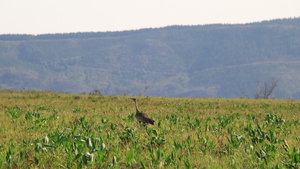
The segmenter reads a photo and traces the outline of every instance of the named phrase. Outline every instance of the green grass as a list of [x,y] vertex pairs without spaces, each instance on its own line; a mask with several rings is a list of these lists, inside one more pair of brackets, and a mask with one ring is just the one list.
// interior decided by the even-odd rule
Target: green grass
[[38,92],[28,91],[18,92],[1,90],[0,95],[0,168],[137,168],[272,168],[276,169],[285,168],[299,168],[300,156],[300,123],[299,118],[300,100],[276,100],[232,99],[146,97],[138,97],[139,106],[142,111],[148,114],[156,121],[154,126],[136,122],[134,117],[135,111],[134,104],[130,98],[125,96],[76,95],[47,92]]

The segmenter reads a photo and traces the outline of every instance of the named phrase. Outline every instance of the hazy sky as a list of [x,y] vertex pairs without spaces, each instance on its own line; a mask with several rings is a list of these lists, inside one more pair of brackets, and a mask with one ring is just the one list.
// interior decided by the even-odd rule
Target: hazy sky
[[282,18],[300,17],[300,0],[0,0],[0,34],[19,34],[23,33],[30,34],[56,33],[79,32],[117,31],[159,27],[174,25],[199,25],[215,23],[245,23]]

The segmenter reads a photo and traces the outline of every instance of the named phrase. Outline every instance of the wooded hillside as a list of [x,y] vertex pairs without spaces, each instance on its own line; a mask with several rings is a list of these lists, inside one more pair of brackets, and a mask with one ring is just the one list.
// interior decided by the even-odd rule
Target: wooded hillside
[[151,87],[142,94],[152,96],[189,97],[253,97],[258,88],[257,81],[268,82],[272,79],[278,79],[278,85],[271,97],[300,99],[300,93],[300,18],[295,18],[236,25],[223,25],[175,26],[153,29],[146,29],[118,32],[100,32],[34,35],[0,35],[0,82],[1,88],[60,91],[62,92],[79,93],[97,90],[106,95],[138,95],[142,93],[146,86]]

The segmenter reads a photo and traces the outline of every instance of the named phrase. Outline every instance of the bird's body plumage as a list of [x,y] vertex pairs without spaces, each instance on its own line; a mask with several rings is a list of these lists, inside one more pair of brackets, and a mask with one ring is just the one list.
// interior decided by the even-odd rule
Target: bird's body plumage
[[137,100],[134,98],[131,99],[135,102],[135,104],[136,112],[135,117],[138,121],[151,124],[152,124],[153,126],[155,121],[150,118],[147,114],[143,113],[140,111],[139,111],[137,103]]

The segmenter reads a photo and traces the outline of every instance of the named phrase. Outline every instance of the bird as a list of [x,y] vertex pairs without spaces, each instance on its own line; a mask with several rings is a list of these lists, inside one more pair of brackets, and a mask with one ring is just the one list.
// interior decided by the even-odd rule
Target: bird
[[136,98],[130,98],[134,101],[136,110],[135,119],[136,117],[137,121],[147,123],[154,125],[154,123],[155,121],[150,118],[147,114],[143,113],[140,111],[139,112],[137,100]]

